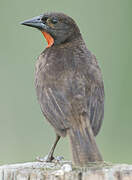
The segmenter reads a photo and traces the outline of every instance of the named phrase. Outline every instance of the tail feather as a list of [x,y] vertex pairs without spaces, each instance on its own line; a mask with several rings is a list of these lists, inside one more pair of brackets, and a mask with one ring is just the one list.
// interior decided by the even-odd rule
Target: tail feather
[[85,165],[89,163],[89,162],[93,162],[102,161],[102,158],[97,146],[95,140],[92,129],[91,128],[89,121],[87,118],[83,116],[81,119],[80,124],[79,122],[79,127],[75,126],[69,129],[69,132],[68,132],[71,144],[73,159],[73,163],[76,165]]

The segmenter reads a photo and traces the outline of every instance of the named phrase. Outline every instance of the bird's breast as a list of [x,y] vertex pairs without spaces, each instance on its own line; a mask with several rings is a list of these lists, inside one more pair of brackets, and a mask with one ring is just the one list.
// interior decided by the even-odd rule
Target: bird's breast
[[57,60],[59,59],[52,61],[48,61],[45,56],[41,55],[40,55],[36,63],[35,72],[35,84],[36,88],[40,88],[51,87],[49,88],[56,86],[54,87],[60,86],[64,86],[66,80],[65,80],[68,76],[65,74],[69,72],[66,70],[66,66],[64,62],[65,61]]

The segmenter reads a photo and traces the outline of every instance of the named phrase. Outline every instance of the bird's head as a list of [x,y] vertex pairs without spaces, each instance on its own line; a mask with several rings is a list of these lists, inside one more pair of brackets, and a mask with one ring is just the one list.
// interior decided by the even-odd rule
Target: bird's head
[[20,24],[24,25],[37,28],[38,29],[42,32],[48,43],[48,46],[46,47],[50,47],[54,45],[58,45],[63,43],[68,42],[74,39],[79,37],[80,35],[80,31],[74,20],[70,17],[64,14],[60,13],[48,13],[41,15],[25,21]]
[[48,13],[41,15],[25,21],[20,24],[24,25],[37,28],[38,29],[42,32],[48,43],[48,47],[51,47],[52,45],[56,45],[71,41],[79,36],[80,36],[80,32],[78,27],[75,22],[72,18],[64,14],[60,13]]

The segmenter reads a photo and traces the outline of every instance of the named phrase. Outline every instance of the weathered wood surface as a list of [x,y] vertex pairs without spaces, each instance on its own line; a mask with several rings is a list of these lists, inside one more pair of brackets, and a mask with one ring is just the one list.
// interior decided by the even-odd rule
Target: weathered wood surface
[[62,161],[64,162],[58,163],[59,162],[53,163],[52,163],[30,162],[21,164],[17,164],[0,166],[0,180],[132,180],[132,165],[121,164],[117,165],[109,165],[105,164],[99,165],[95,165],[91,164],[89,167],[85,168],[81,168],[72,166],[70,162]]

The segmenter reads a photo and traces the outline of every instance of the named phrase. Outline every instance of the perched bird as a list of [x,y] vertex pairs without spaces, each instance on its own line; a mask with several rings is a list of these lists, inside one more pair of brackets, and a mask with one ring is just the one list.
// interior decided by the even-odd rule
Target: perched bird
[[54,159],[53,153],[57,143],[61,137],[69,136],[70,140],[74,164],[83,166],[90,162],[102,161],[102,158],[95,141],[95,137],[98,133],[101,126],[104,113],[104,89],[101,71],[95,56],[88,50],[77,25],[74,20],[70,17],[62,13],[46,13],[36,17],[25,21],[20,24],[24,25],[34,27],[40,30],[44,36],[48,43],[47,47],[41,54],[38,58],[36,63],[35,78],[35,84],[37,95],[38,101],[44,116],[54,128],[56,135],[56,139],[54,144],[51,150],[45,159],[48,163]]

